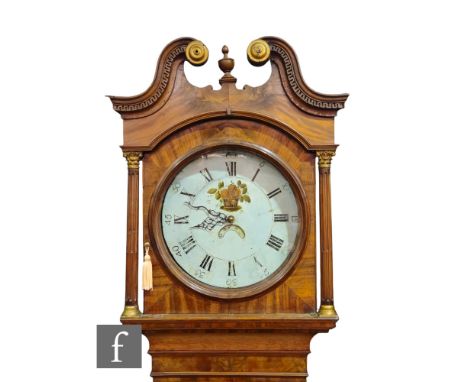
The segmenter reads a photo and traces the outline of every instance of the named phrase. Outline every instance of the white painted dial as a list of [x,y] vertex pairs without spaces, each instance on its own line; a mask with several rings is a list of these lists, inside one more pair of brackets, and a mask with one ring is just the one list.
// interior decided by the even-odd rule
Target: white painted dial
[[299,214],[298,205],[290,183],[275,166],[263,157],[242,149],[219,149],[203,155],[193,160],[178,173],[169,187],[163,200],[162,217],[163,236],[169,251],[176,262],[184,271],[199,281],[212,286],[224,288],[239,288],[258,283],[280,268],[294,248],[298,232]]

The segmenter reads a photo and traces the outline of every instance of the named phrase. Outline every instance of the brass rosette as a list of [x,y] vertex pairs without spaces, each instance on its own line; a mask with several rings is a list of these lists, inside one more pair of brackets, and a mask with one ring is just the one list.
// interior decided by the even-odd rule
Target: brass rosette
[[247,56],[250,63],[255,66],[262,66],[267,62],[270,57],[270,46],[266,41],[261,39],[253,40],[249,45],[247,49]]
[[200,66],[204,64],[208,60],[209,54],[208,48],[199,40],[195,40],[190,42],[186,48],[185,52],[187,61],[189,61],[192,65],[196,66]]

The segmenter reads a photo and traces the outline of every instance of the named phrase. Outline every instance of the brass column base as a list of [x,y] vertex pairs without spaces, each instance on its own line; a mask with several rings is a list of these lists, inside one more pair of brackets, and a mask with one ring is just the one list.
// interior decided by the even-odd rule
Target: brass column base
[[334,305],[321,305],[321,306],[318,313],[319,313],[319,317],[325,317],[330,318],[334,317],[338,318],[338,315],[334,307]]
[[140,317],[141,315],[141,313],[137,305],[126,305],[123,312],[121,316],[121,318],[129,318]]

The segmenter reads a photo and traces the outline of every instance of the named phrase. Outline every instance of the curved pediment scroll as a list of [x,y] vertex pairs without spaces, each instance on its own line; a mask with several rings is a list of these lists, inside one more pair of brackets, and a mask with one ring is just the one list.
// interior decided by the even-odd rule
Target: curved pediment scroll
[[124,119],[142,116],[147,114],[147,110],[151,109],[151,113],[153,113],[161,108],[168,100],[173,90],[176,73],[179,66],[186,60],[197,66],[203,65],[208,60],[208,50],[203,43],[192,38],[179,38],[166,46],[159,58],[155,75],[153,81],[148,89],[139,95],[129,97],[113,96],[108,96],[112,102],[114,110],[121,114]]
[[264,37],[251,43],[247,51],[248,58],[251,64],[257,66],[263,65],[269,60],[278,67],[283,88],[290,101],[300,109],[309,114],[322,117],[331,117],[336,116],[337,112],[344,107],[348,94],[330,95],[319,93],[308,87],[303,79],[295,52],[288,43],[281,39],[276,37]]
[[212,86],[198,87],[191,84],[186,78],[183,65],[186,60],[195,66],[202,66],[208,59],[208,50],[203,43],[192,38],[180,38],[168,44],[161,53],[154,78],[148,89],[139,95],[127,97],[110,96],[114,110],[120,114],[124,121],[124,147],[131,151],[150,151],[161,141],[177,131],[200,121],[214,119],[248,119],[272,124],[300,142],[308,151],[320,145],[334,145],[334,118],[338,111],[344,107],[348,94],[329,95],[316,92],[307,86],[302,77],[295,53],[285,41],[275,37],[265,37],[251,43],[247,50],[248,59],[255,66],[263,65],[269,60],[272,64],[271,76],[268,81],[257,87],[245,86],[241,89],[236,86],[236,77],[230,72],[235,70],[235,60],[229,56],[229,49],[225,45],[221,50],[222,56],[218,53],[218,65],[223,74],[219,81],[221,88],[215,90]]

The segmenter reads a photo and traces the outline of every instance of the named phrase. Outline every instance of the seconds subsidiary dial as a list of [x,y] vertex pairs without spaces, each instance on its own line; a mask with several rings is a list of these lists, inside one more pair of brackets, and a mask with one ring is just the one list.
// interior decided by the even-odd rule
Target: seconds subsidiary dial
[[196,157],[176,174],[163,199],[161,222],[163,237],[169,253],[181,269],[201,283],[220,288],[240,288],[249,286],[260,282],[279,270],[289,257],[296,245],[300,224],[299,209],[292,185],[277,167],[265,157],[244,149],[229,149],[216,149]]

